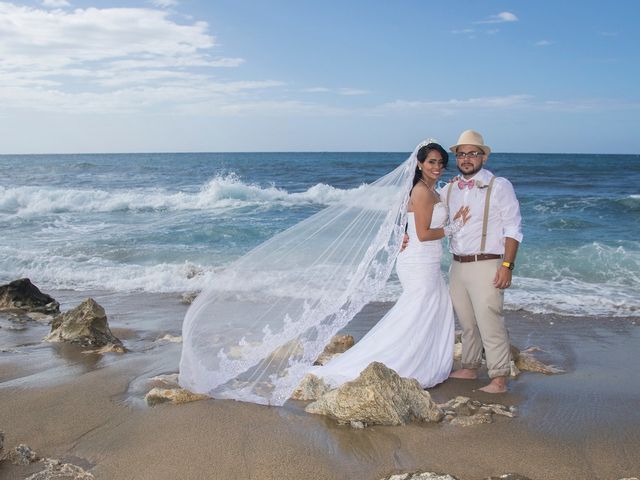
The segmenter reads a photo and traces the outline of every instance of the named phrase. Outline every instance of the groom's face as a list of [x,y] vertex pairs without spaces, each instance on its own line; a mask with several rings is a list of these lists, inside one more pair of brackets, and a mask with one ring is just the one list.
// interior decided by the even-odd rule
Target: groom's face
[[482,150],[482,149],[474,145],[460,145],[456,151],[456,161],[459,171],[467,178],[471,177],[477,173],[483,166],[487,157]]

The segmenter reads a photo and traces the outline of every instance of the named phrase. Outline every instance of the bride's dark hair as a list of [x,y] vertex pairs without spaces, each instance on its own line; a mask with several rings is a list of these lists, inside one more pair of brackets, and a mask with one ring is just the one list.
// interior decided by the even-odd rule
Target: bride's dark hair
[[[434,150],[440,153],[442,157],[443,163],[443,168],[447,167],[449,157],[448,153],[440,144],[436,143],[430,143],[421,147],[416,154],[419,164],[422,164],[425,160],[429,152]],[[416,165],[415,170],[413,181],[413,187],[417,184],[422,176],[422,172],[419,168],[419,165]]]

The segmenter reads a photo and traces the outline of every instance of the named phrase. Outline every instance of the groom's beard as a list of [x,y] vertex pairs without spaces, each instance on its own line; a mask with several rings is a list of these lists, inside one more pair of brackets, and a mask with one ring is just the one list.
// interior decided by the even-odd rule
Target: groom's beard
[[474,170],[468,171],[466,172],[461,169],[460,166],[457,167],[460,173],[461,173],[466,177],[471,177],[473,176],[483,168],[483,164],[480,164],[478,167],[473,169]]

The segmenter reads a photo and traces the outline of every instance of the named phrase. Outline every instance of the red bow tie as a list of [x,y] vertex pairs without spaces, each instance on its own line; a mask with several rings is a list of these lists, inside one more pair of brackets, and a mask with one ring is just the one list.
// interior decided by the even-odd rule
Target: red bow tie
[[465,188],[471,189],[473,188],[475,183],[474,180],[471,180],[465,181],[461,179],[457,182],[459,189],[461,189],[461,190]]

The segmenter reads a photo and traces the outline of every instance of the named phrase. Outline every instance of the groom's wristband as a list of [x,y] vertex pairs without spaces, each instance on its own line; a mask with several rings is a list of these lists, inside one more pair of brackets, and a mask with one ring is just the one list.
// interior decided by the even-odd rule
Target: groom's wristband
[[502,263],[502,267],[503,266],[509,269],[509,270],[513,270],[515,266],[516,265],[512,262],[503,261]]

